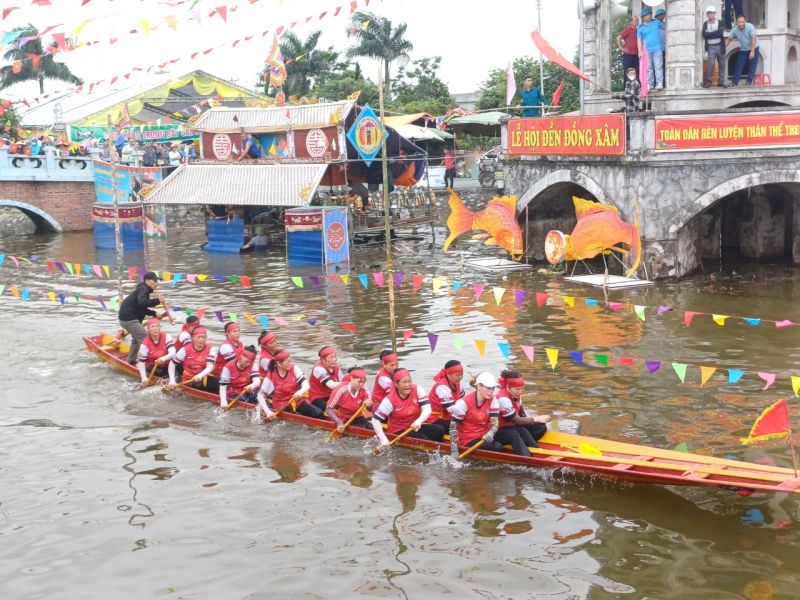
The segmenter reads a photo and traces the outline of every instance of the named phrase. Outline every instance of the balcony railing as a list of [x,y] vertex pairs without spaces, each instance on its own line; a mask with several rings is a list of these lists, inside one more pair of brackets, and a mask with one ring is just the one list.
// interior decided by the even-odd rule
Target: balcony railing
[[59,157],[52,151],[48,151],[44,154],[35,156],[9,153],[7,148],[0,148],[0,181],[94,181],[92,157]]

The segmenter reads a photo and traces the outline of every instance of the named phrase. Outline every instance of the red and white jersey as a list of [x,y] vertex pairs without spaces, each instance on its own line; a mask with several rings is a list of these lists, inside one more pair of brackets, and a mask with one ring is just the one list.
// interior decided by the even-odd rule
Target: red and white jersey
[[459,422],[458,433],[459,443],[462,445],[482,437],[489,431],[491,426],[490,419],[499,417],[499,403],[495,397],[488,399],[479,407],[477,403],[477,392],[473,392],[456,401],[451,415],[453,420]]
[[237,364],[237,359],[232,359],[223,366],[219,383],[220,387],[228,386],[227,393],[233,396],[237,396],[248,385],[254,380],[258,378],[258,372],[254,364],[244,369],[240,369]]
[[219,347],[215,363],[214,375],[218,376],[221,374],[221,370],[224,364],[233,359],[238,358],[244,349],[244,344],[240,341],[235,343],[226,338]]
[[184,325],[178,335],[177,339],[175,343],[176,351],[181,349],[181,348],[190,344],[191,342],[191,333],[187,325]]
[[353,416],[360,406],[368,400],[369,396],[367,392],[363,387],[354,394],[350,388],[350,382],[344,382],[332,391],[327,403],[328,407],[334,410],[340,419],[346,420]]
[[407,398],[401,398],[394,386],[391,392],[383,399],[378,408],[374,410],[374,417],[380,421],[387,423],[387,431],[391,434],[398,434],[407,429],[421,415],[421,407],[429,403],[425,390],[420,385],[412,384],[411,390]]
[[371,394],[371,398],[373,409],[376,408],[391,390],[393,384],[391,375],[383,367],[377,372]]
[[343,375],[339,366],[334,367],[332,371],[324,367],[322,361],[319,361],[313,366],[309,380],[310,387],[309,392],[309,397],[312,401],[316,399],[323,398],[327,400],[330,396],[331,390],[326,384],[331,381],[337,384],[343,379]]
[[153,341],[152,337],[148,334],[141,342],[138,355],[138,360],[143,362],[147,365],[152,366],[156,360],[169,354],[174,345],[174,341],[168,333],[160,332],[158,341]]
[[[295,393],[299,390],[305,379],[304,375],[298,366],[293,365],[282,378],[276,370],[270,372],[264,377],[258,394],[259,398],[271,398],[272,409],[276,411],[282,409],[289,401]],[[304,399],[297,399],[298,404],[304,401]]]
[[460,384],[454,389],[445,378],[434,380],[434,384],[428,397],[431,405],[432,412],[426,423],[433,423],[440,419],[446,420],[450,420],[450,414],[446,409],[454,405],[455,401],[465,396],[465,391],[461,388]]
[[270,352],[263,348],[262,348],[260,356],[257,364],[259,372],[260,377],[263,378],[267,375],[266,374],[269,369],[270,365],[274,359],[274,356]]
[[173,358],[173,362],[178,365],[183,365],[182,383],[188,381],[198,374],[205,370],[207,366],[214,364],[217,357],[217,349],[210,344],[206,344],[203,350],[198,350],[191,344],[182,348],[177,352]]
[[521,398],[512,398],[506,388],[500,388],[497,392],[495,396],[498,401],[500,417],[499,427],[509,427],[514,426],[514,419],[517,414],[520,414],[521,402]]

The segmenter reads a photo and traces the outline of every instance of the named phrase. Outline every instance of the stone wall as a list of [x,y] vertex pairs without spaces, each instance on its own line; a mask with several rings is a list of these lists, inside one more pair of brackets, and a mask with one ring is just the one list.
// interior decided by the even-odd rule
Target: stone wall
[[0,205],[13,206],[22,210],[32,218],[39,228],[47,228],[59,231],[78,231],[92,229],[92,207],[95,201],[94,183],[90,182],[65,181],[61,182],[11,181],[0,181]]

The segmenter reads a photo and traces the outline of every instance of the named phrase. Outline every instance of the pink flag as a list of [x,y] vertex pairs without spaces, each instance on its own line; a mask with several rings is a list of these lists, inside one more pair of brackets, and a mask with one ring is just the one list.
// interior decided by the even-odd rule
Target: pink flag
[[507,88],[507,92],[506,96],[507,98],[506,105],[511,107],[511,103],[516,93],[516,86],[512,63],[510,61],[508,64],[506,84]]
[[648,58],[646,46],[643,40],[642,45],[642,54],[640,59],[639,72],[640,83],[641,87],[640,92],[640,97],[647,97],[649,92],[649,88],[647,72],[648,68]]

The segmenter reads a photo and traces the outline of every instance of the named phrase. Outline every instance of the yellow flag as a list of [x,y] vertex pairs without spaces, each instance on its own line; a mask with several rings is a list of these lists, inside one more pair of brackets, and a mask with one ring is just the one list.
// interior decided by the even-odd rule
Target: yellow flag
[[49,293],[48,291],[48,296],[52,302],[56,303],[56,296],[54,291],[50,291]]
[[791,380],[793,392],[794,392],[796,397],[800,397],[800,376],[791,376]]
[[562,297],[564,301],[570,308],[574,308],[575,302],[575,301],[574,297],[566,296],[562,296]]
[[700,366],[701,374],[701,386],[705,384],[713,375],[717,369],[714,367]]
[[173,15],[168,15],[164,17],[167,24],[171,29],[176,30],[176,17]]
[[104,272],[107,278],[110,278],[110,269],[109,265],[102,265],[103,272]]
[[204,274],[197,274],[196,277],[200,282],[204,282],[209,276],[210,275]]
[[142,25],[142,29],[145,34],[149,34],[150,30],[150,24],[149,20],[144,20],[139,23]]
[[364,29],[368,29],[369,26],[371,22],[372,21],[368,19],[364,21],[363,20],[363,25]]
[[724,326],[726,319],[730,317],[726,315],[721,315],[713,314],[712,317],[715,323],[720,326]]
[[74,274],[77,276],[79,276],[81,271],[81,267],[80,263],[74,263],[73,267],[74,269]]
[[341,275],[340,277],[341,281],[345,284],[348,284],[349,280],[349,276],[347,275]]
[[505,292],[505,288],[499,287],[494,287],[493,290],[494,295],[496,302],[497,305],[500,305],[503,296]]
[[485,354],[486,348],[486,341],[484,340],[480,340],[476,339],[475,341],[475,345],[480,357],[483,358]]
[[348,100],[353,100],[357,101],[362,93],[361,90],[357,90],[347,97]]
[[551,348],[545,348],[546,353],[550,364],[552,369],[555,370],[558,360],[559,350]]
[[257,322],[254,316],[255,315],[253,315],[249,313],[244,313],[245,318],[250,322],[255,324]]
[[432,281],[432,286],[433,292],[434,294],[438,292],[441,287],[446,283],[446,279],[439,277],[434,277]]
[[76,27],[75,33],[77,37],[78,34],[79,35],[82,30],[91,20],[92,19],[87,19],[83,21]]
[[270,146],[268,150],[268,153],[273,156],[277,155],[277,149],[274,143],[274,141]]

